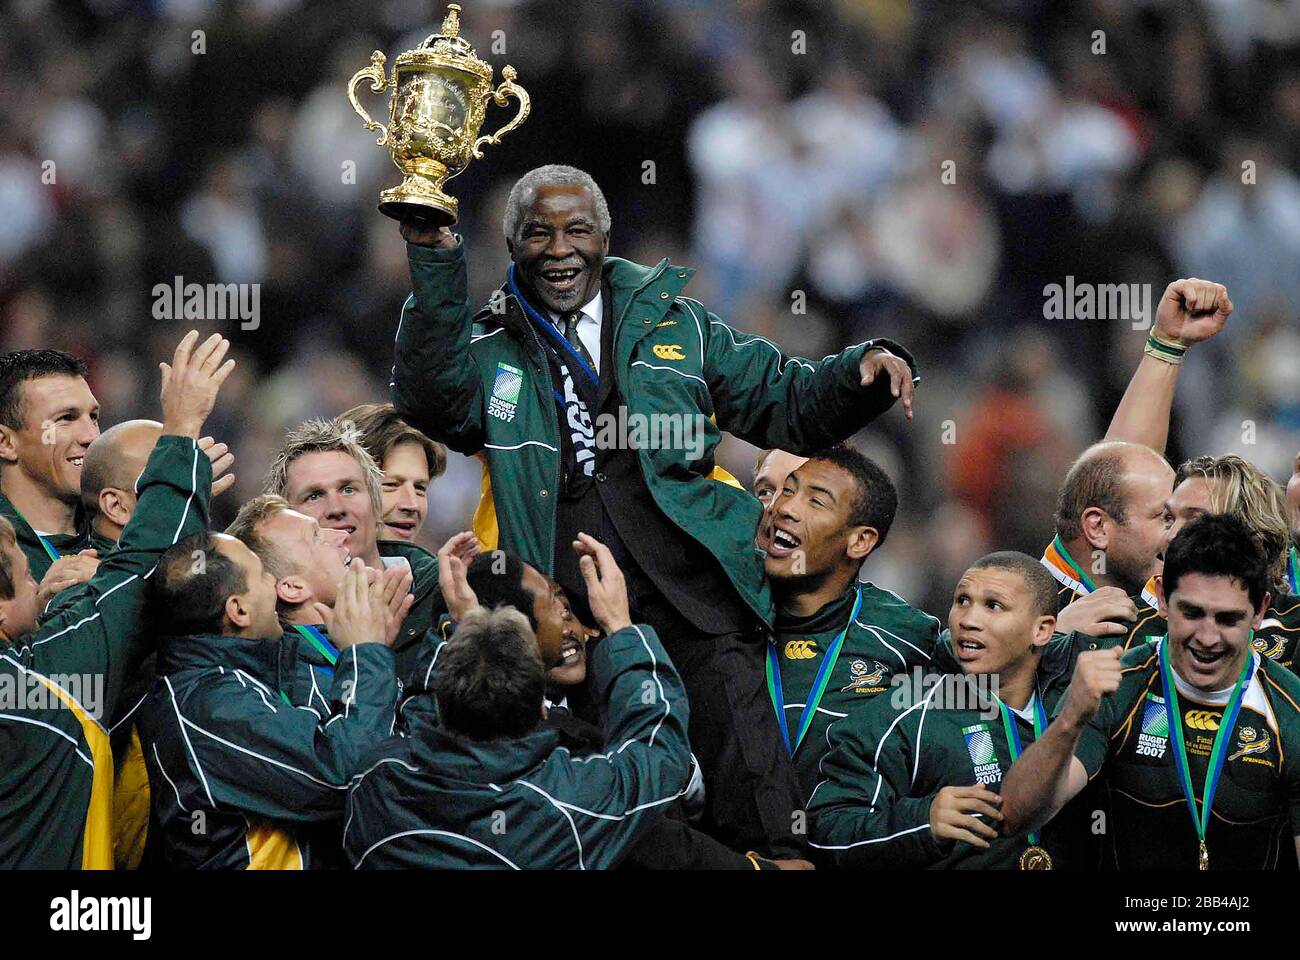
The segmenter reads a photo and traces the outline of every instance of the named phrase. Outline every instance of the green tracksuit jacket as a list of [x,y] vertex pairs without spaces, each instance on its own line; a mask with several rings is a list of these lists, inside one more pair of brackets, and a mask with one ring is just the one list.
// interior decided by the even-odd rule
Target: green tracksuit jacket
[[[774,632],[769,641],[768,662],[769,690],[775,703],[777,686],[772,681],[772,662],[778,663],[789,744],[795,746],[793,758],[805,799],[820,779],[819,765],[828,748],[827,733],[832,723],[861,710],[878,695],[889,690],[894,676],[929,666],[940,629],[939,620],[913,607],[896,594],[867,582],[861,582],[862,603],[851,625],[848,621],[853,610],[859,585],[851,586],[844,595],[810,617],[798,618],[778,608]],[[824,692],[801,741],[798,737],[800,722],[828,652],[845,626],[848,630],[824,687]]]
[[[805,454],[846,439],[894,403],[887,377],[862,388],[859,365],[864,352],[874,344],[912,362],[904,348],[887,340],[866,341],[818,361],[788,356],[771,341],[739,332],[681,293],[694,271],[662,261],[652,268],[609,256],[604,262],[604,278],[612,295],[613,357],[602,359],[602,373],[612,372],[632,416],[653,425],[692,416],[704,439],[702,456],[692,461],[684,443],[637,451],[651,496],[665,515],[718,559],[741,596],[764,621],[772,622],[774,609],[760,553],[752,542],[762,506],[724,471],[716,472],[713,453],[724,430],[755,444]],[[482,495],[473,528],[486,549],[508,548],[545,573],[552,573],[557,504],[562,472],[562,443],[548,362],[540,341],[509,294],[475,313],[469,301],[463,245],[447,250],[408,245],[413,292],[403,307],[396,340],[392,398],[400,415],[432,437],[464,455],[480,455],[485,463]]]
[[606,753],[577,757],[561,744],[561,730],[543,726],[520,738],[482,743],[456,737],[440,727],[431,695],[415,696],[404,703],[402,713],[410,735],[388,740],[370,759],[350,790],[343,846],[348,861],[356,868],[400,868],[595,869],[613,867],[687,788],[692,764],[687,738],[688,708],[682,683],[652,628],[638,625],[621,630],[596,644],[590,656],[598,698],[607,706]]
[[160,678],[136,715],[150,776],[155,819],[160,825],[163,861],[171,868],[246,869],[304,869],[337,862],[336,852],[312,842],[328,836],[342,815],[348,780],[359,771],[360,760],[393,731],[398,689],[391,650],[379,644],[363,644],[340,653],[326,697],[330,713],[305,704],[292,706],[278,689],[285,647],[280,637],[264,640],[201,635],[165,639],[159,654]]
[[76,512],[77,533],[72,535],[51,535],[43,538],[37,534],[25,518],[4,494],[0,491],[0,514],[12,523],[16,532],[19,546],[27,558],[32,577],[39,583],[53,563],[52,551],[60,557],[74,555],[90,546],[89,520],[79,505]]
[[[958,703],[951,684],[936,684],[920,691],[906,684],[830,728],[831,749],[821,764],[825,779],[817,785],[810,801],[811,845],[842,868],[879,869],[1015,869],[1029,842],[1026,833],[995,840],[986,851],[963,842],[937,841],[930,832],[930,804],[942,787],[982,784],[996,793],[1012,761],[1001,717],[994,703],[973,697],[971,688],[962,688],[965,705]],[[1039,690],[1048,719],[1067,689],[1078,653],[1107,642],[1075,633],[1055,636],[1042,655],[1038,673]],[[1077,797],[1042,833],[1039,844],[1050,853],[1055,868],[1078,867],[1086,853],[1086,814]],[[963,675],[946,630],[935,649],[933,669],[940,674]],[[1033,722],[1014,716],[1023,749],[1034,741]]]
[[153,646],[153,639],[143,634],[142,621],[147,578],[161,553],[175,542],[186,522],[206,524],[211,480],[210,463],[191,438],[164,435],[158,442],[138,483],[139,505],[118,549],[104,559],[91,583],[90,595],[14,645],[0,651],[0,868],[109,868],[113,863],[111,806],[114,774],[109,735],[130,707],[122,693]]

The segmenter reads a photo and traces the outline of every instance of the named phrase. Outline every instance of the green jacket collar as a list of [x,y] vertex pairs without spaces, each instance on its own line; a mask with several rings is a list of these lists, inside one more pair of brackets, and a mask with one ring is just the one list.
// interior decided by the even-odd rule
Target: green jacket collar
[[207,634],[165,637],[159,652],[158,671],[160,675],[167,675],[186,670],[216,669],[241,670],[261,681],[274,686],[277,680],[281,643],[281,636],[270,639],[255,639]]
[[412,591],[415,596],[415,603],[419,604],[438,584],[438,561],[436,556],[420,546],[402,541],[388,541],[380,540],[377,545],[380,556],[384,558],[397,557],[405,558],[411,566],[413,580]]
[[412,733],[412,740],[432,781],[445,783],[449,785],[499,783],[525,776],[548,758],[561,743],[561,731],[544,723],[522,737],[482,743],[452,735],[431,719],[429,727]]
[[775,623],[775,629],[780,633],[816,634],[844,628],[855,598],[858,584],[854,583],[850,585],[842,595],[826,604],[818,611],[808,617],[796,617],[778,605]]

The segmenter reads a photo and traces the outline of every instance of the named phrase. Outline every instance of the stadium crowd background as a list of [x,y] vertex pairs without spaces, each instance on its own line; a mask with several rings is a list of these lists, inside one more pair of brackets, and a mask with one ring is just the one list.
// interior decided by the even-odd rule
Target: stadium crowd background
[[[651,264],[664,256],[701,270],[690,291],[737,328],[770,336],[794,352],[818,357],[871,335],[896,337],[916,353],[923,377],[914,424],[890,416],[857,440],[897,480],[902,502],[887,556],[869,563],[866,575],[932,612],[949,606],[948,588],[969,561],[996,547],[1039,553],[1049,537],[1054,494],[1070,459],[1102,432],[1146,341],[1130,320],[1046,320],[1043,287],[1054,282],[1151,284],[1152,312],[1166,282],[1183,275],[1224,282],[1237,308],[1225,334],[1188,355],[1169,455],[1239,452],[1285,482],[1300,440],[1300,3],[1293,0],[1137,0],[909,2],[905,0],[463,0],[463,31],[498,71],[509,61],[534,101],[530,120],[456,180],[475,299],[484,303],[508,263],[500,226],[505,195],[517,175],[543,162],[571,163],[593,173],[613,211],[611,253]],[[419,0],[154,0],[13,1],[0,8],[0,348],[56,347],[86,358],[107,424],[150,413],[155,403],[157,364],[192,322],[154,319],[155,283],[260,283],[259,328],[200,322],[231,337],[240,363],[209,426],[237,452],[238,491],[214,506],[218,526],[261,487],[270,453],[288,425],[385,396],[394,331],[410,281],[396,224],[375,212],[376,196],[398,173],[347,104],[344,84],[378,47],[392,58],[436,30],[446,5]],[[455,454],[431,493],[426,545],[466,527],[478,495],[479,465]],[[755,451],[729,439],[721,461],[747,482]],[[372,115],[386,114],[386,95],[364,94]],[[504,30],[506,54],[492,54],[492,30]],[[1242,184],[1244,160],[1255,162],[1255,184]],[[490,108],[485,133],[510,114]],[[45,160],[54,160],[55,183],[41,183]],[[954,162],[955,183],[941,183],[944,161]]]

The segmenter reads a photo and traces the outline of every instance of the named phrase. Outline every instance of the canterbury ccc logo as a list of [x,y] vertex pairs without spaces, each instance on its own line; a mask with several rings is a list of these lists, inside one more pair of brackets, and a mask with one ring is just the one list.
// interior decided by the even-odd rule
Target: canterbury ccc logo
[[660,359],[677,361],[686,359],[680,344],[655,344],[653,347],[654,354]]
[[793,640],[787,642],[784,649],[784,654],[787,659],[794,660],[811,659],[817,656],[819,652],[816,642],[812,640]]
[[1213,711],[1186,711],[1184,718],[1186,723],[1189,728],[1197,730],[1218,731],[1222,713]]

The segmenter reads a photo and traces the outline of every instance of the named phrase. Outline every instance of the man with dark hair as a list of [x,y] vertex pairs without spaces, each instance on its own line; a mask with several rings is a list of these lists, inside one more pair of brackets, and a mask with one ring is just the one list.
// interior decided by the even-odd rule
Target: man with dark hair
[[1093,778],[1101,776],[1110,797],[1108,844],[1120,869],[1270,869],[1295,865],[1300,815],[1300,678],[1252,649],[1250,641],[1270,601],[1268,561],[1251,530],[1235,516],[1209,515],[1190,521],[1170,543],[1157,589],[1161,613],[1168,619],[1168,634],[1130,649],[1121,660],[1118,648],[1081,654],[1065,701],[1047,731],[1014,765],[1003,786],[1003,832],[1028,830],[1048,821]]
[[196,348],[197,333],[191,332],[179,343],[171,364],[163,364],[163,430],[138,481],[137,515],[126,525],[119,546],[100,562],[85,598],[36,629],[38,589],[11,523],[0,518],[0,689],[14,695],[0,712],[0,868],[111,868],[114,862],[113,759],[108,732],[121,724],[133,703],[124,698],[129,683],[153,648],[155,635],[144,624],[146,583],[160,555],[174,543],[185,522],[206,524],[211,477],[209,461],[198,448],[197,438],[234,361],[221,362],[230,344],[215,334]]
[[428,511],[428,496],[430,483],[446,471],[446,449],[399,417],[391,403],[368,403],[353,408],[340,415],[341,421],[353,423],[360,432],[360,440],[382,471],[380,540],[414,541],[423,527]]
[[[764,696],[762,650],[755,633],[774,616],[773,600],[752,542],[761,509],[730,476],[716,467],[714,452],[724,430],[758,445],[804,454],[845,439],[900,401],[910,417],[914,385],[913,360],[900,344],[869,340],[817,361],[788,356],[771,341],[742,334],[683,293],[693,271],[663,262],[651,267],[608,256],[611,222],[600,188],[588,174],[569,166],[546,165],[525,173],[511,190],[502,231],[512,264],[494,302],[475,311],[469,299],[463,243],[449,229],[404,222],[413,287],[398,326],[391,398],[400,416],[452,449],[483,458],[484,483],[474,528],[485,549],[508,548],[561,584],[578,605],[585,585],[567,545],[583,530],[608,544],[627,575],[636,614],[663,635],[692,698],[693,742],[706,777],[709,830],[730,846],[794,853],[801,848],[790,829],[800,790]],[[644,426],[676,423],[677,434],[647,442]]]
[[599,869],[617,865],[663,815],[665,807],[686,790],[691,772],[687,702],[681,681],[652,628],[631,623],[625,582],[609,550],[585,534],[579,546],[589,602],[606,637],[593,647],[592,664],[596,689],[607,713],[604,752],[577,757],[563,744],[560,730],[544,724],[545,665],[527,618],[512,608],[473,612],[478,602],[465,581],[443,589],[460,625],[453,637],[437,646],[430,684],[437,708],[403,709],[410,735],[387,741],[349,791],[343,849],[354,868],[430,868]]
[[1075,658],[1097,641],[1080,635],[1054,636],[1056,605],[1054,580],[1033,557],[1015,552],[997,552],[980,559],[967,570],[956,585],[946,633],[935,648],[930,677],[903,682],[863,710],[835,723],[830,730],[831,748],[822,763],[822,779],[809,802],[813,847],[841,867],[878,868],[1046,869],[1081,865],[1086,810],[1072,811],[1042,834],[1024,831],[998,838],[1000,781],[1023,747],[1040,735],[1067,686]]
[[783,487],[767,506],[756,542],[766,553],[765,568],[778,604],[775,628],[768,643],[768,691],[806,799],[820,778],[818,767],[827,749],[827,728],[889,688],[892,676],[929,663],[939,631],[939,620],[914,608],[893,592],[858,578],[863,562],[884,543],[897,511],[897,493],[888,476],[875,463],[852,448],[840,447],[816,452],[783,480]]
[[[1234,455],[1196,457],[1179,465],[1170,504],[1172,521],[1166,533],[1164,551],[1187,523],[1207,514],[1226,514],[1241,520],[1251,531],[1268,561],[1270,602],[1259,626],[1253,632],[1251,643],[1257,652],[1294,671],[1297,667],[1296,654],[1300,636],[1300,600],[1291,589],[1288,551],[1290,526],[1286,496],[1281,486],[1249,461]],[[1125,650],[1165,634],[1169,625],[1157,609],[1142,610],[1125,637]]]
[[79,359],[58,350],[22,350],[0,355],[0,514],[13,525],[32,574],[40,584],[54,562],[88,548],[88,521],[80,506],[80,482],[83,460],[92,441],[99,435],[99,404],[85,381],[86,367]]
[[330,623],[333,643],[341,651],[327,695],[328,713],[289,703],[279,688],[283,654],[274,577],[242,542],[225,534],[201,533],[184,540],[165,554],[154,577],[155,605],[164,619],[167,636],[159,650],[159,679],[137,715],[152,785],[152,801],[163,861],[171,869],[307,869],[336,863],[337,823],[341,816],[346,786],[367,753],[393,730],[398,690],[390,647],[392,631],[412,602],[400,570],[389,570],[369,584],[365,564],[353,558],[332,609],[319,611]]

